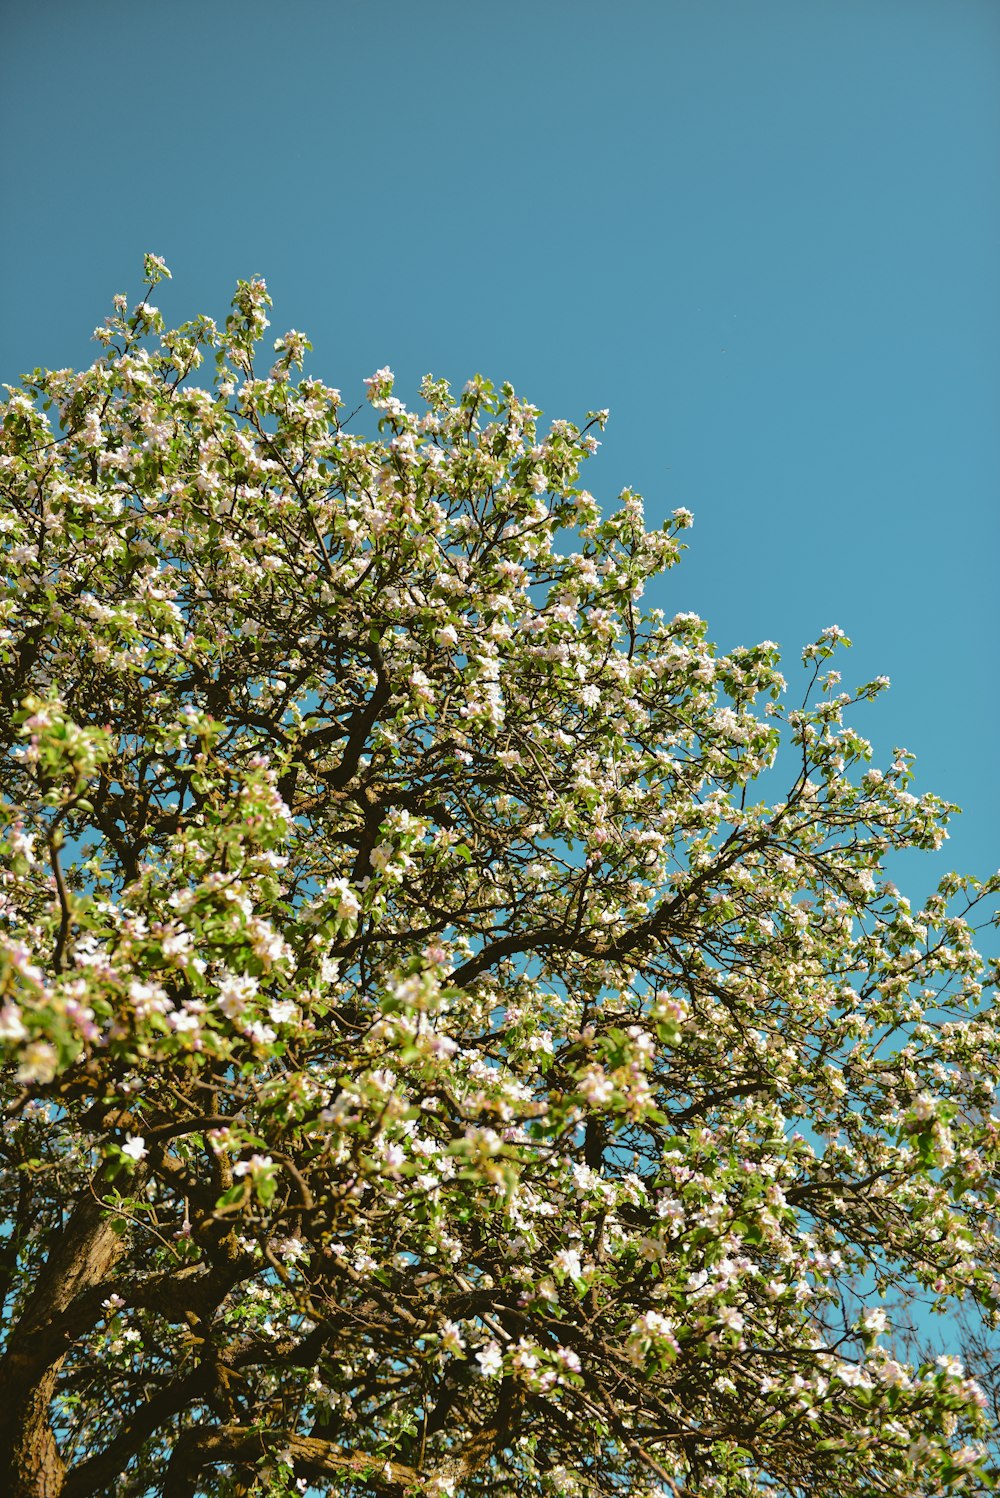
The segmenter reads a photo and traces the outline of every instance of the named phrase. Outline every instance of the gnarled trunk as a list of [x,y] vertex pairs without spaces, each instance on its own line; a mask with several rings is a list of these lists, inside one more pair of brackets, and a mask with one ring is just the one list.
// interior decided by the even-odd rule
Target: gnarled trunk
[[102,1284],[127,1248],[127,1236],[116,1234],[99,1192],[107,1185],[100,1178],[88,1186],[55,1241],[36,1286],[21,1315],[0,1366],[0,1490],[9,1498],[59,1498],[66,1475],[51,1422],[51,1405],[61,1366],[72,1342],[85,1329],[65,1314],[84,1292]]

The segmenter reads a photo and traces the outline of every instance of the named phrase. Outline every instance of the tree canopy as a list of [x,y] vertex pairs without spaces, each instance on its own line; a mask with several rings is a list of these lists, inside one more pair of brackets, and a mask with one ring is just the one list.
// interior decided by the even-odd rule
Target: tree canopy
[[204,317],[171,331],[148,298],[167,268],[150,255],[143,301],[118,297],[90,369],[39,371],[6,393],[0,429],[0,792],[3,798],[0,1034],[4,1107],[0,1258],[4,1305],[0,1448],[13,1498],[186,1498],[267,1494],[744,1498],[908,1498],[991,1486],[986,1397],[955,1355],[906,1363],[885,1308],[901,1293],[997,1313],[1000,1031],[974,933],[999,884],[951,876],[916,910],[887,877],[894,851],[941,846],[950,806],[912,791],[908,752],[877,769],[854,712],[887,682],[841,691],[836,627],[805,649],[803,681],[787,685],[773,642],[718,654],[700,617],[642,606],[643,587],[679,559],[687,510],[650,533],[630,490],[606,516],[579,479],[607,413],[548,424],[508,386],[423,380],[419,412],[404,407],[385,368],[366,381],[369,416],[354,431],[339,392],[300,372],[308,342],[289,331],[259,367],[270,302],[263,281],[241,282],[224,327]]

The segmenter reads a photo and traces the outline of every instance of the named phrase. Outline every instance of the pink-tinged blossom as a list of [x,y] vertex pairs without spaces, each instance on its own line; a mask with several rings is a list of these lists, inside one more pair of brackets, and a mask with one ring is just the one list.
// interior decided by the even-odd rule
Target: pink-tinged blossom
[[273,1167],[273,1160],[269,1155],[256,1153],[247,1160],[239,1160],[233,1167],[233,1176],[238,1177],[250,1176],[255,1179]]
[[382,1159],[385,1170],[389,1175],[398,1177],[401,1167],[406,1163],[406,1153],[402,1146],[396,1143],[384,1144],[382,1151]]
[[286,1263],[293,1264],[309,1256],[306,1246],[300,1238],[293,1236],[280,1241],[276,1246],[277,1253]]
[[28,1083],[37,1082],[43,1084],[53,1081],[58,1069],[58,1055],[53,1045],[43,1040],[32,1040],[20,1051],[16,1079],[20,1082]]
[[458,1357],[463,1356],[466,1347],[466,1343],[459,1326],[454,1321],[446,1320],[442,1326],[440,1334],[440,1343],[442,1350]]
[[18,1041],[27,1037],[28,1032],[21,1018],[21,1012],[17,1004],[12,1000],[8,1000],[0,1011],[0,1039],[10,1041]]
[[268,1013],[271,1020],[274,1024],[292,1024],[296,1022],[300,1015],[299,1007],[292,1000],[274,1000],[269,1006]]
[[270,1026],[258,1020],[253,1020],[244,1026],[244,1035],[255,1044],[262,1046],[270,1046],[277,1038],[277,1032]]
[[227,1018],[234,1021],[239,1019],[257,993],[259,985],[258,980],[253,976],[227,973],[218,981],[218,1006]]
[[588,1067],[577,1080],[577,1088],[592,1106],[600,1107],[609,1103],[613,1097],[615,1089],[613,1081],[608,1077],[601,1066],[595,1063]]
[[45,977],[43,971],[33,959],[30,949],[22,942],[9,940],[0,935],[0,957],[4,957],[20,976],[33,985],[39,988],[45,988]]
[[558,1251],[551,1260],[552,1267],[556,1272],[575,1279],[580,1278],[583,1272],[583,1265],[578,1251],[574,1248],[566,1248]]
[[742,1331],[744,1324],[744,1318],[741,1312],[731,1305],[725,1305],[716,1307],[716,1313],[720,1322],[728,1329],[737,1332]]
[[387,365],[376,371],[373,375],[364,379],[368,401],[375,409],[384,408],[391,397],[392,386],[394,378],[393,371]]

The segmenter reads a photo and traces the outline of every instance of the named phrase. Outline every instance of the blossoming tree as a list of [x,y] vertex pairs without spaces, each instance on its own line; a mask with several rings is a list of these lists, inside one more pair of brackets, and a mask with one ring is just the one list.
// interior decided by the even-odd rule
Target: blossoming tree
[[0,1259],[5,1306],[0,1402],[3,1491],[20,1498],[282,1494],[411,1495],[929,1495],[990,1485],[985,1398],[956,1357],[904,1362],[883,1302],[920,1286],[945,1306],[996,1311],[998,1122],[990,1116],[1000,1045],[971,915],[998,886],[952,877],[916,912],[884,875],[889,850],[939,846],[949,807],[910,793],[907,754],[877,770],[852,711],[885,683],[839,692],[836,628],[807,648],[805,703],[790,708],[771,642],[717,656],[698,617],[640,609],[644,584],[677,560],[687,511],[650,534],[631,491],[606,519],[578,477],[606,413],[540,430],[533,407],[477,378],[458,396],[428,377],[418,415],[395,398],[388,369],[366,382],[381,437],[353,435],[337,391],[298,373],[308,343],[287,333],[267,374],[257,366],[269,301],[262,281],[241,282],[224,328],[204,317],[170,332],[147,296],[167,269],[148,256],[146,298],[133,310],[119,297],[92,368],[34,373],[2,405],[0,659],[4,873],[0,957],[4,1108]]

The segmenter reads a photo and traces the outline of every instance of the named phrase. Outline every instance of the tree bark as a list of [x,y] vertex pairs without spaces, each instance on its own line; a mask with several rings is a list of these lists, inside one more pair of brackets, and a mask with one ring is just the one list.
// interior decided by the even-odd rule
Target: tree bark
[[101,1177],[90,1183],[56,1238],[34,1290],[24,1308],[0,1366],[0,1491],[8,1498],[60,1498],[66,1474],[51,1422],[51,1404],[61,1366],[75,1334],[61,1321],[74,1299],[103,1282],[127,1248],[127,1235],[116,1235],[101,1194],[108,1186]]

